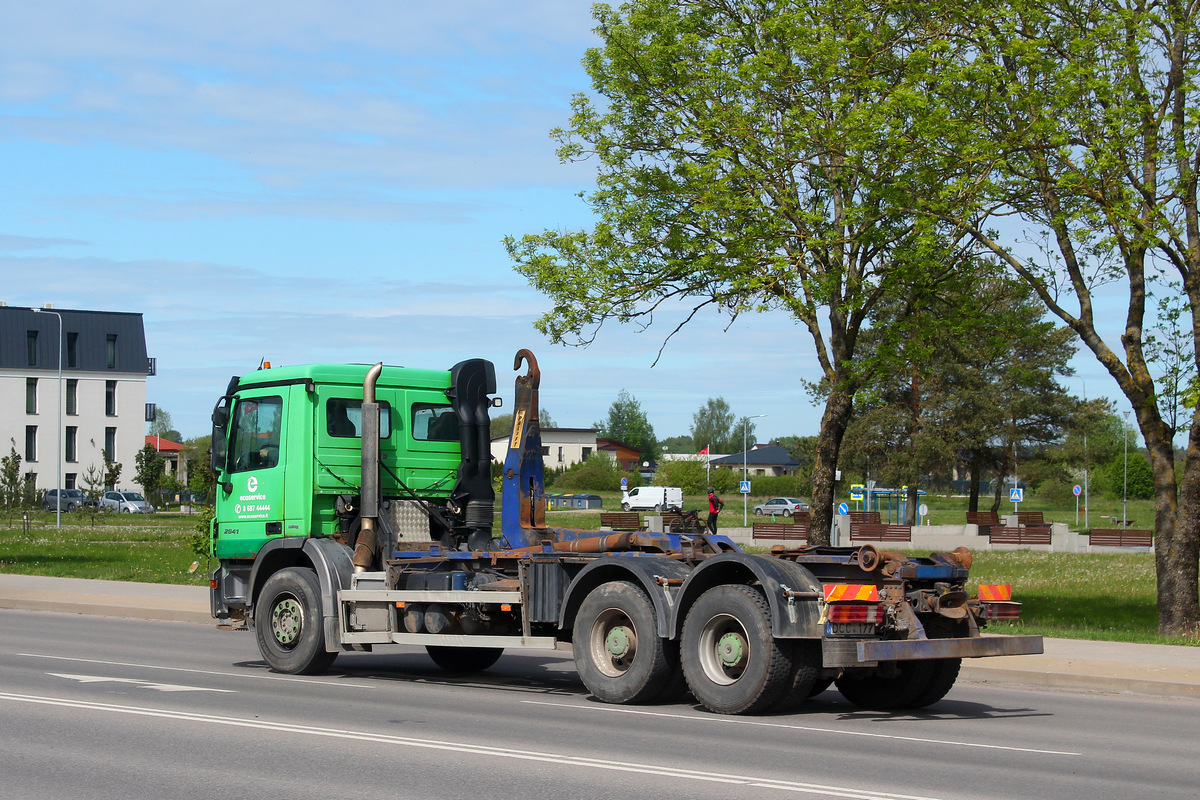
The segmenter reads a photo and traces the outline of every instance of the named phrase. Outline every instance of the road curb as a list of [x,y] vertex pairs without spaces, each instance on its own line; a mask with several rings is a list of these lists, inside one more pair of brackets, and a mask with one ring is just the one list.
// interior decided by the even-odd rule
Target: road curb
[[977,683],[994,684],[1005,684],[1102,692],[1125,693],[1163,697],[1179,697],[1200,698],[1200,686],[1189,683],[1137,679],[1118,676],[1080,675],[1057,672],[985,666],[970,666],[964,665],[960,673],[960,680]]

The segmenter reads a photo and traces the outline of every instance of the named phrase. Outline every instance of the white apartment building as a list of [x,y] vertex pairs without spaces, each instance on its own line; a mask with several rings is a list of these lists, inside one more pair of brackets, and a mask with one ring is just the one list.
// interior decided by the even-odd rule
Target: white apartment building
[[[542,428],[540,432],[544,465],[547,470],[568,467],[586,460],[597,452],[596,429],[554,428]],[[492,437],[490,447],[492,459],[503,464],[508,452],[510,436]]]
[[133,485],[136,453],[145,445],[146,378],[155,372],[153,360],[148,360],[142,314],[58,309],[48,306],[38,310],[0,305],[0,456],[8,456],[14,449],[21,458],[22,475],[32,474],[38,493],[55,487],[61,464],[62,488],[83,488],[89,465],[102,475],[104,450],[122,466],[120,484]]

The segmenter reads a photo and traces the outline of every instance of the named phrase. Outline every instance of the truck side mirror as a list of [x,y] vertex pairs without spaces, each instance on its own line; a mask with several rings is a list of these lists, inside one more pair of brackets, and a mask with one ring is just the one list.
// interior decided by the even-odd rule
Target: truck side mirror
[[218,402],[212,413],[212,433],[210,447],[211,464],[213,471],[219,475],[227,470],[227,444],[229,413],[229,408],[232,398],[224,395]]

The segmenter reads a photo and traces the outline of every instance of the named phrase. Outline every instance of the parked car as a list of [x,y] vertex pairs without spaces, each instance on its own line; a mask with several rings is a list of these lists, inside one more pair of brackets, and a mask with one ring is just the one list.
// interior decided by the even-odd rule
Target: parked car
[[53,511],[60,507],[62,512],[73,512],[89,504],[85,495],[81,490],[73,489],[66,489],[62,490],[49,490],[44,493],[41,503],[43,511]]
[[756,516],[771,515],[784,515],[789,516],[798,511],[809,511],[809,504],[797,498],[791,497],[775,497],[753,507],[753,512]]
[[623,493],[621,507],[623,511],[638,510],[652,510],[658,513],[669,508],[680,508],[683,504],[683,493],[680,487],[644,486],[635,488]]
[[100,504],[101,509],[115,512],[132,513],[153,513],[155,510],[154,506],[147,502],[140,493],[124,491],[111,491],[105,493],[101,499]]

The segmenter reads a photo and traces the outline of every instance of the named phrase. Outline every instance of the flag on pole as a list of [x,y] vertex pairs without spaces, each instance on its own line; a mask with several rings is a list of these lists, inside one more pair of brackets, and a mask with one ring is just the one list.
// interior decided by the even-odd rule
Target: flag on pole
[[707,446],[701,450],[698,454],[703,455],[708,455],[709,453],[710,448],[711,447]]

